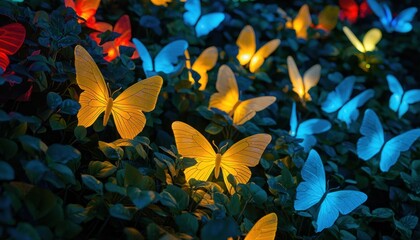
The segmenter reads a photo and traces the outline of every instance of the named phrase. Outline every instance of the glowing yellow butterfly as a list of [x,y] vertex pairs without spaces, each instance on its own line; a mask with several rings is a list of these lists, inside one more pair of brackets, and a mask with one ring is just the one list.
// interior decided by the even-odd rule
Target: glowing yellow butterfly
[[306,101],[310,101],[311,97],[308,91],[319,82],[320,77],[321,65],[317,64],[313,66],[304,73],[303,79],[299,71],[293,58],[294,57],[288,56],[287,61],[289,76],[293,86],[293,92],[297,93],[303,103]]
[[300,9],[297,15],[294,19],[287,22],[286,25],[287,28],[294,29],[296,33],[296,37],[298,38],[307,39],[307,30],[312,24],[311,16],[310,15],[309,8],[307,4],[304,4]]
[[278,221],[277,216],[275,213],[269,213],[257,221],[250,231],[249,231],[244,240],[273,240],[275,239]]
[[373,28],[367,32],[363,38],[363,43],[361,42],[360,41],[348,27],[344,26],[343,29],[344,32],[347,37],[357,50],[363,53],[367,52],[372,51],[376,48],[376,44],[381,40],[382,36],[382,34],[380,30],[376,28]]
[[117,130],[122,138],[127,138],[132,139],[141,132],[145,125],[146,119],[142,111],[148,112],[154,110],[163,81],[160,76],[155,76],[138,82],[128,88],[124,91],[114,100],[110,95],[103,77],[98,67],[90,55],[82,46],[78,45],[74,51],[75,57],[76,79],[79,86],[83,91],[80,96],[79,101],[81,108],[77,115],[79,126],[88,127],[92,125],[102,112],[105,112],[103,120],[103,124],[105,127],[112,112],[112,114]]
[[280,39],[274,39],[265,44],[256,52],[256,42],[254,29],[249,24],[243,28],[238,37],[236,43],[239,49],[238,53],[237,58],[241,65],[245,65],[249,62],[249,69],[252,74],[259,69],[263,64],[265,59],[276,50],[280,43]]
[[171,0],[151,0],[152,3],[157,6],[162,6],[166,7],[169,5],[167,4],[173,1]]
[[[199,82],[201,85],[199,89],[201,91],[205,90],[206,86],[208,82],[208,76],[207,71],[211,70],[215,65],[217,61],[218,57],[218,51],[216,47],[212,46],[213,47],[206,48],[195,61],[191,67],[191,63],[190,56],[188,50],[185,51],[186,63],[186,67],[187,69],[191,69],[199,74],[200,76]],[[189,74],[189,80],[193,85],[194,81],[194,80],[190,71]]]
[[219,152],[216,153],[207,139],[199,132],[188,124],[178,121],[172,122],[172,128],[175,136],[175,140],[178,151],[183,157],[194,158],[197,163],[193,166],[186,168],[184,172],[187,181],[193,178],[197,180],[207,181],[213,171],[215,178],[219,178],[220,170],[222,171],[224,181],[228,190],[231,194],[236,191],[228,181],[228,175],[232,174],[238,183],[246,184],[251,176],[251,172],[249,168],[257,165],[265,149],[271,140],[270,134],[256,134],[246,138],[234,144],[223,154]]
[[268,96],[258,97],[242,101],[239,98],[239,92],[235,76],[231,69],[226,65],[222,65],[219,69],[216,84],[216,88],[218,92],[213,94],[210,98],[209,104],[209,108],[217,108],[225,112],[231,116],[233,116],[233,123],[236,125],[241,125],[243,124],[255,116],[256,112],[263,110],[276,101],[276,98],[272,96]]

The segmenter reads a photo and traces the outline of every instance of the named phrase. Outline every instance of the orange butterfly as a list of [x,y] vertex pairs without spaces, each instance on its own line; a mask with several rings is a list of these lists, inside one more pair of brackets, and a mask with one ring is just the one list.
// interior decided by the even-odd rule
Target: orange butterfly
[[[130,20],[128,15],[123,15],[115,24],[114,29],[111,24],[106,23],[102,23],[97,26],[100,32],[104,32],[108,30],[121,34],[120,36],[116,38],[112,41],[107,42],[102,45],[103,49],[103,52],[107,54],[104,58],[108,63],[120,55],[119,48],[120,46],[124,46],[131,47],[135,48],[134,44],[131,41],[132,36],[131,33],[131,27]],[[102,41],[98,36],[99,32],[95,32],[90,35],[98,44]],[[134,59],[140,57],[136,49],[131,58]]]
[[333,29],[335,28],[338,21],[339,13],[340,10],[338,6],[328,5],[319,13],[318,18],[318,25],[315,26],[316,29],[320,29],[328,33]]
[[[190,56],[188,50],[185,50],[185,54],[186,60],[185,65],[188,70],[192,70],[198,73],[200,76],[199,82],[201,85],[199,89],[200,91],[204,91],[208,82],[208,76],[207,71],[211,70],[216,64],[218,57],[218,51],[216,47],[212,46],[205,49],[199,56],[191,66],[191,61]],[[192,75],[191,71],[188,72],[189,80],[192,84],[194,84],[194,79]]]
[[25,39],[26,31],[23,25],[19,23],[13,23],[0,27],[0,74],[4,73],[10,62],[8,55],[9,56],[15,54],[22,45]]
[[76,13],[81,19],[78,20],[79,23],[85,23],[87,27],[94,29],[100,29],[102,23],[97,23],[95,17],[95,15],[100,3],[100,0],[64,0],[65,6],[74,9]]
[[298,38],[307,39],[307,30],[312,24],[311,16],[310,15],[309,8],[307,4],[304,4],[300,9],[297,15],[294,19],[287,22],[286,25],[287,28],[294,29],[296,33],[296,37]]

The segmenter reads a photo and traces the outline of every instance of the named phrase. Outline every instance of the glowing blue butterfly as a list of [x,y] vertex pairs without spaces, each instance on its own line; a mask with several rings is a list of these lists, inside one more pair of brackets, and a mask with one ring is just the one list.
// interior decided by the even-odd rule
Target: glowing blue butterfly
[[344,79],[336,88],[336,89],[328,94],[326,100],[322,104],[322,109],[324,112],[331,113],[336,111],[340,108],[337,118],[342,121],[346,122],[348,128],[352,122],[358,118],[359,114],[358,108],[365,104],[366,102],[374,96],[374,90],[370,89],[364,91],[352,99],[353,100],[348,101],[351,95],[356,78],[353,75]]
[[177,40],[170,43],[163,47],[160,51],[156,56],[153,62],[150,54],[144,45],[139,39],[133,38],[133,42],[135,45],[140,57],[143,62],[142,66],[147,78],[156,75],[159,71],[169,75],[180,71],[184,65],[184,62],[178,59],[184,56],[184,52],[188,47],[188,43],[184,40]]
[[420,128],[410,130],[391,139],[385,143],[383,129],[378,117],[374,111],[370,109],[366,109],[360,130],[360,132],[363,136],[357,141],[357,153],[360,158],[366,161],[373,157],[382,149],[379,167],[381,171],[386,172],[397,162],[401,152],[407,151],[420,135]]
[[387,78],[388,84],[390,89],[393,94],[390,98],[389,105],[390,109],[398,113],[399,118],[400,118],[408,111],[409,105],[418,102],[420,102],[420,89],[416,89],[407,91],[404,94],[404,91],[401,85],[398,81],[394,76],[389,74],[386,78]]
[[293,103],[291,116],[290,119],[290,135],[296,138],[302,139],[304,140],[300,144],[304,149],[305,152],[308,152],[312,146],[316,145],[316,138],[311,134],[316,134],[328,131],[332,127],[329,121],[321,119],[313,119],[307,120],[299,124],[298,125],[296,110],[296,105],[297,104]]
[[311,150],[307,159],[302,169],[301,174],[304,181],[299,184],[296,190],[296,199],[294,203],[294,207],[296,211],[306,210],[319,203],[316,224],[316,232],[320,232],[324,229],[332,226],[340,214],[348,214],[367,200],[367,195],[360,191],[348,190],[343,190],[332,192],[326,192],[326,181],[324,167],[321,159],[319,155],[315,150]]
[[401,33],[405,33],[411,31],[413,27],[411,23],[417,11],[417,7],[411,7],[404,10],[400,12],[398,16],[394,18],[392,17],[392,13],[388,5],[384,3],[379,3],[375,0],[367,0],[368,3],[373,12],[379,17],[380,21],[384,27],[387,32],[391,32],[396,31]]
[[218,12],[211,13],[203,15],[201,15],[201,5],[200,0],[187,0],[184,7],[185,7],[186,11],[183,15],[184,23],[190,26],[195,26],[195,30],[197,37],[207,35],[211,31],[218,27],[225,17],[224,13]]

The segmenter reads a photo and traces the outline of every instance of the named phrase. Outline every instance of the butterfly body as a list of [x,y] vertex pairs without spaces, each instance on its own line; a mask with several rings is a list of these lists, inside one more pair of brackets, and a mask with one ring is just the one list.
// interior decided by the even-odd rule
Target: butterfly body
[[271,136],[267,134],[256,134],[246,138],[234,144],[222,154],[215,152],[213,148],[206,138],[199,132],[187,124],[182,122],[177,121],[172,124],[172,128],[175,136],[175,140],[178,151],[183,157],[195,158],[197,162],[194,166],[189,167],[184,170],[187,183],[192,178],[203,181],[207,181],[213,171],[217,179],[222,171],[224,181],[229,192],[233,193],[234,189],[227,179],[228,175],[232,174],[238,183],[247,183],[251,176],[251,172],[249,167],[253,167],[258,164],[263,152],[271,140]]
[[198,37],[204,36],[216,28],[222,23],[225,18],[225,14],[221,12],[217,12],[201,15],[201,4],[200,0],[187,0],[184,6],[187,11],[183,14],[183,18],[186,25],[194,27],[197,38]]
[[405,92],[404,91],[401,85],[397,79],[392,75],[388,74],[386,77],[387,79],[388,85],[392,93],[393,93],[391,97],[390,96],[389,105],[390,109],[398,113],[398,117],[400,118],[408,111],[409,107],[410,104],[414,104],[415,103],[420,102],[420,89],[415,89],[409,90]]
[[306,210],[318,204],[318,211],[316,222],[316,232],[321,232],[323,229],[331,227],[337,219],[340,213],[343,214],[348,214],[367,200],[367,195],[362,192],[353,190],[343,190],[331,192],[327,191],[326,186],[325,170],[321,159],[319,155],[315,150],[311,150],[301,172],[303,180],[298,186],[296,190],[296,198],[294,205],[295,210],[299,211]]

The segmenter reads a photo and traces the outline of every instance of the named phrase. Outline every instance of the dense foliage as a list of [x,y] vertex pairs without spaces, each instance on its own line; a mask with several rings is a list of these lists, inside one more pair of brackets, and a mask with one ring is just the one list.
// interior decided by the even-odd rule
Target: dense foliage
[[[10,56],[10,65],[0,78],[0,238],[21,239],[118,239],[122,238],[133,239],[223,239],[245,235],[257,220],[273,211],[278,216],[277,239],[420,239],[420,228],[417,223],[420,209],[420,141],[414,142],[409,151],[402,152],[398,162],[386,173],[379,169],[379,154],[366,162],[358,157],[356,147],[365,110],[369,108],[378,114],[387,139],[419,126],[419,103],[410,105],[408,112],[400,118],[388,106],[391,94],[385,77],[391,73],[402,83],[404,90],[420,88],[418,67],[420,23],[415,17],[412,31],[404,33],[382,31],[383,36],[375,51],[360,54],[341,30],[347,24],[359,39],[374,26],[381,28],[378,18],[372,12],[352,23],[339,20],[336,27],[328,33],[316,27],[318,14],[327,4],[337,4],[330,0],[296,1],[220,1],[202,0],[202,13],[222,12],[226,15],[221,25],[205,36],[197,37],[193,27],[185,25],[183,19],[184,3],[179,1],[169,2],[167,7],[154,5],[146,0],[102,0],[95,20],[114,24],[124,13],[130,17],[133,37],[142,40],[153,57],[165,45],[177,39],[186,39],[190,56],[193,60],[207,47],[216,46],[219,52],[217,64],[208,74],[209,83],[204,91],[199,91],[198,74],[192,73],[197,83],[190,85],[187,68],[170,75],[160,73],[164,80],[156,107],[152,112],[146,113],[147,123],[142,132],[133,139],[121,139],[112,121],[104,128],[101,117],[89,128],[78,126],[77,112],[81,109],[78,101],[81,91],[76,81],[74,47],[80,44],[90,53],[101,71],[112,92],[120,88],[125,89],[146,76],[140,59],[131,59],[134,47],[120,47],[120,56],[109,62],[104,59],[102,47],[89,35],[95,31],[80,22],[74,10],[65,7],[62,0],[27,0],[19,2],[0,1],[1,26],[14,22],[22,23],[26,30],[25,41],[17,53]],[[296,102],[299,121],[315,118],[327,119],[332,125],[329,131],[316,135],[317,143],[314,147],[323,159],[329,190],[356,189],[369,195],[367,201],[350,214],[339,217],[333,226],[317,234],[314,229],[315,211],[295,211],[296,187],[302,181],[301,170],[308,155],[299,144],[300,140],[289,135],[292,102]],[[175,120],[188,123],[220,147],[233,144],[246,137],[259,133],[267,133],[273,136],[258,165],[251,168],[252,176],[247,184],[238,184],[234,193],[229,193],[221,176],[216,180],[212,174],[208,181],[185,180],[184,169],[195,164],[196,160],[182,157],[177,150],[171,125]],[[215,91],[218,68],[226,63],[236,75],[242,100],[258,96],[275,96],[277,101],[241,126],[234,125],[228,114],[216,109],[208,109],[209,98]],[[337,113],[324,113],[320,107],[330,93],[345,77],[356,76],[354,91],[358,93],[373,88],[375,96],[359,109],[359,117],[348,126],[337,118]],[[255,29],[258,47],[275,38],[281,39],[280,46],[254,74],[236,60],[238,48],[235,43],[244,25],[250,25]],[[312,100],[303,104],[292,90],[285,59],[292,55],[302,73],[316,63],[322,66],[320,83],[309,91]],[[308,3],[314,25],[308,29],[308,39],[297,39],[294,29],[286,28],[286,18],[280,7],[293,18],[304,3]],[[398,13],[415,2],[401,0],[391,6],[392,11]],[[98,35],[101,44],[115,39],[120,35],[107,31]]]

